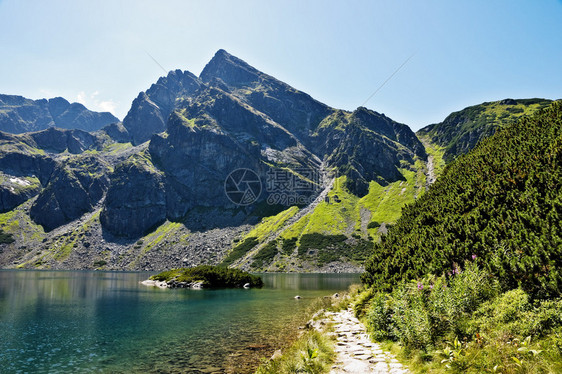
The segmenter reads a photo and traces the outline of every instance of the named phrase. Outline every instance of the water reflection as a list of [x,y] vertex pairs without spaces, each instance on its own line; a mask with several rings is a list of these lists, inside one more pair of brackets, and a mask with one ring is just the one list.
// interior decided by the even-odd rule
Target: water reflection
[[[24,372],[49,373],[76,371],[134,372],[183,371],[195,372],[210,370],[245,373],[251,370],[242,363],[256,362],[266,353],[247,350],[249,344],[262,344],[274,349],[277,340],[293,333],[294,323],[313,299],[346,289],[349,284],[358,281],[358,275],[304,274],[263,274],[265,287],[261,289],[209,290],[165,290],[141,286],[139,282],[148,277],[148,273],[132,273],[49,271],[0,271],[0,372]],[[304,300],[293,300],[297,290]]]
[[359,282],[359,274],[326,274],[296,273],[265,273],[259,274],[264,281],[265,287],[269,288],[289,290],[336,290],[346,289],[350,284]]

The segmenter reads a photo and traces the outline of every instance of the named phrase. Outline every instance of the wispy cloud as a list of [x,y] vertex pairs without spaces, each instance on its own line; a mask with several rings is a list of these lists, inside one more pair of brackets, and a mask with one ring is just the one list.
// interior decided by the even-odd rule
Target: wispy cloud
[[115,114],[118,104],[118,103],[112,100],[106,100],[100,99],[100,91],[95,91],[89,94],[84,91],[80,91],[75,97],[75,101],[87,107],[88,109],[96,111],[109,112]]
[[86,93],[83,91],[82,91],[78,93],[75,99],[75,101],[86,106],[87,105],[86,98]]
[[100,101],[99,104],[100,111],[115,113],[117,106],[118,105],[114,102],[110,101]]

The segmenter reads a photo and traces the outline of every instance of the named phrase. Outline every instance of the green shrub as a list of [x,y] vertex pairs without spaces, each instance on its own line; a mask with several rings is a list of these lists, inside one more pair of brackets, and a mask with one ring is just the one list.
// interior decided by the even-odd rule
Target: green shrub
[[558,101],[549,107],[504,128],[480,143],[474,150],[450,163],[430,189],[412,204],[405,207],[395,227],[375,245],[371,258],[367,261],[362,279],[366,285],[389,291],[402,281],[422,278],[428,273],[439,274],[450,271],[455,263],[462,266],[473,257],[486,271],[499,279],[504,289],[522,288],[533,298],[546,298],[559,297],[562,291],[562,203],[562,102]]
[[[373,243],[367,240],[354,238],[350,240],[344,235],[326,235],[318,233],[305,234],[301,237],[297,255],[302,259],[316,259],[318,267],[334,261],[343,260],[351,260],[362,264],[368,257],[372,250]],[[310,250],[314,250],[315,256],[309,253]]]
[[423,348],[432,346],[434,342],[434,332],[432,328],[430,312],[426,306],[426,299],[423,290],[419,290],[416,285],[407,284],[397,289],[393,294],[391,301],[392,314],[389,335],[394,339],[399,341],[408,348]]
[[288,238],[283,240],[282,245],[282,252],[287,255],[291,255],[294,251],[295,250],[298,239],[297,237],[291,237],[293,238]]
[[207,288],[218,288],[241,287],[248,282],[253,287],[259,287],[263,286],[263,282],[261,278],[240,270],[208,265],[201,265],[191,268],[185,268],[166,271],[151,277],[152,280],[167,281],[174,280],[178,282],[184,282],[188,283],[195,282],[203,282],[203,286]]
[[15,240],[12,234],[4,232],[1,228],[0,230],[0,244],[9,244],[14,242]]
[[158,281],[168,281],[177,277],[184,269],[174,269],[172,270],[164,271],[156,275],[151,276],[150,279],[152,279]]
[[300,240],[299,254],[304,254],[310,249],[319,249],[328,247],[345,241],[348,238],[344,235],[326,235],[318,233],[303,234]]
[[222,265],[227,267],[233,263],[237,260],[243,257],[244,255],[258,244],[258,239],[255,237],[248,237],[242,242],[233,248],[231,252],[224,258],[221,264]]
[[389,338],[389,328],[391,321],[391,310],[388,305],[388,298],[386,294],[380,293],[376,293],[372,299],[370,304],[370,308],[366,316],[367,325],[372,338],[377,341],[381,341]]
[[374,295],[373,290],[369,288],[369,289],[364,290],[357,295],[356,300],[353,306],[353,309],[355,316],[359,318],[363,316],[368,307],[370,301],[373,297]]
[[457,269],[449,276],[444,275],[440,277],[429,276],[417,282],[405,282],[394,289],[392,293],[387,295],[380,293],[375,294],[367,312],[367,321],[372,334],[379,340],[386,337],[399,341],[408,348],[429,349],[442,339],[468,335],[468,323],[472,313],[476,308],[499,293],[498,282],[479,269],[476,264],[472,263],[463,271]]
[[99,268],[105,266],[107,263],[107,261],[103,260],[97,260],[99,261],[95,261],[93,265],[95,268]]
[[273,240],[260,249],[256,255],[254,256],[254,260],[251,265],[252,268],[260,268],[269,265],[278,252],[277,241]]
[[[507,292],[496,298],[483,304],[475,311],[473,319],[470,326],[470,333],[485,333],[497,339],[497,335],[514,337],[541,336],[557,327],[562,326],[562,299],[537,301],[534,305],[531,303],[529,295],[520,289],[515,289]],[[498,330],[498,326],[501,326],[501,330]]]

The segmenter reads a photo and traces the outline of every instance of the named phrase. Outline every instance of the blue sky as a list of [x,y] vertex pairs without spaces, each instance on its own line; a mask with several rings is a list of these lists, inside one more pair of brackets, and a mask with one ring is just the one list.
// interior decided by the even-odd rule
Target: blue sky
[[153,56],[167,70],[177,69],[188,70],[197,75],[218,49],[223,48],[261,70],[334,107],[351,110],[362,104],[408,57],[413,56],[393,78],[367,102],[366,106],[417,129],[425,125],[443,120],[450,112],[478,103],[506,98],[544,97],[554,99],[562,98],[562,2],[553,0],[466,1],[400,0],[376,1],[107,1],[42,1],[0,0],[0,93],[21,95],[32,98],[62,96],[71,101],[80,101],[93,110],[109,110],[122,119],[139,92],[145,90],[164,73],[146,52]]

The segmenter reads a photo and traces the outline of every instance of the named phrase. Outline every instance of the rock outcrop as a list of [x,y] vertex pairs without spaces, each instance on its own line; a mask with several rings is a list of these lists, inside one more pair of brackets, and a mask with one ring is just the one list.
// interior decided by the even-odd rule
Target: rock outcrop
[[166,129],[166,125],[169,116],[175,106],[176,100],[183,97],[189,96],[198,90],[200,86],[200,81],[196,76],[187,71],[176,70],[170,72],[166,77],[162,77],[145,92],[141,92],[133,102],[131,108],[123,121],[123,125],[126,129],[133,144],[140,144],[150,139],[153,134],[162,132]]
[[166,217],[166,199],[163,174],[155,168],[150,159],[144,153],[131,156],[128,160],[116,167],[110,178],[109,187],[100,219],[102,225],[114,235],[128,237],[137,237],[164,221]]
[[365,108],[359,108],[353,112],[336,111],[321,122],[313,136],[313,143],[316,149],[326,157],[328,164],[337,167],[340,173],[347,176],[351,191],[361,196],[367,193],[369,181],[374,180],[383,185],[404,178],[398,168],[403,167],[402,162],[408,165],[414,165],[416,157],[426,159],[425,149],[412,131],[405,125],[398,123],[383,115]]
[[39,181],[36,177],[29,177],[15,176],[7,174],[2,174],[0,177],[0,212],[5,212],[10,210],[21,204],[31,198],[35,196],[40,192],[41,188]]
[[90,155],[73,157],[65,162],[58,165],[52,174],[51,178],[32,205],[30,211],[30,217],[37,223],[41,225],[47,230],[51,230],[80,217],[85,213],[91,211],[103,196],[109,185],[109,166],[98,157]]

